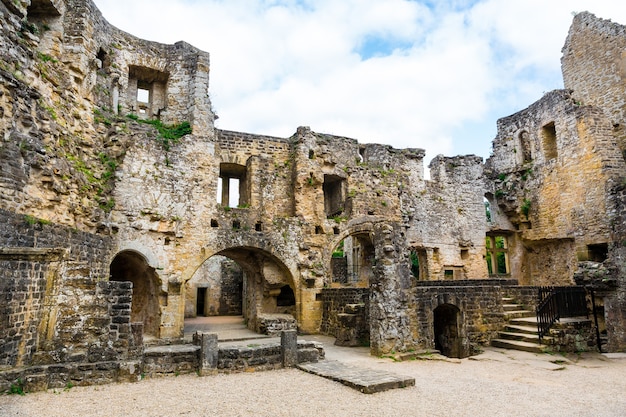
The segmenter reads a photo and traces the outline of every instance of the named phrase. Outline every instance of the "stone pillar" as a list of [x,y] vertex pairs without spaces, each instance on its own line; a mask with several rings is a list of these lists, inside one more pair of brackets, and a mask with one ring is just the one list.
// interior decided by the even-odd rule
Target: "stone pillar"
[[298,363],[297,340],[297,334],[296,330],[281,331],[281,343],[282,359],[283,367],[292,367]]
[[200,366],[199,373],[201,376],[217,374],[218,355],[219,351],[218,346],[218,337],[216,333],[210,333],[196,332],[193,339],[195,344],[200,346]]

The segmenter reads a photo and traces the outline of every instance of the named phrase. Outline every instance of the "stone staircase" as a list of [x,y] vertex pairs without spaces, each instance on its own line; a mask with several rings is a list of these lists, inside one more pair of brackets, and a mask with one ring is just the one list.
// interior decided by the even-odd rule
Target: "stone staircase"
[[[491,345],[498,348],[511,349],[537,353],[544,353],[548,348],[548,346],[540,343],[538,335],[537,319],[534,311],[526,310],[511,298],[503,298],[504,315],[508,322],[503,331],[499,331],[499,338],[491,340]],[[546,342],[552,339],[548,336],[544,336],[543,341]]]

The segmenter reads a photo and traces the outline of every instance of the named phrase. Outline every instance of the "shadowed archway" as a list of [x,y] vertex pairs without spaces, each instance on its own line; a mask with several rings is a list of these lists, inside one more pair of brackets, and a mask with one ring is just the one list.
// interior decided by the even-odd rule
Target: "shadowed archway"
[[460,310],[455,306],[451,304],[443,304],[434,309],[433,313],[434,317],[434,325],[435,347],[438,350],[445,356],[453,358],[462,358],[462,354],[460,332]]
[[144,335],[159,337],[160,321],[161,316],[160,312],[159,301],[160,285],[161,281],[155,270],[147,262],[145,257],[137,252],[126,250],[117,254],[112,261],[110,265],[110,281],[127,281],[133,283],[133,293],[131,307],[131,322],[142,322],[144,326]]

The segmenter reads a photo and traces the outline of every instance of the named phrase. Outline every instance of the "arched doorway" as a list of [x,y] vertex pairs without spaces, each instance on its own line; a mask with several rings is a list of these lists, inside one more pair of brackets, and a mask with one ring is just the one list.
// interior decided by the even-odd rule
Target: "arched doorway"
[[442,354],[448,357],[457,358],[463,357],[462,353],[459,326],[460,311],[456,306],[449,304],[443,304],[434,309],[433,313],[434,317],[434,325],[435,347]]
[[185,312],[186,324],[198,323],[197,316],[241,316],[248,329],[261,333],[265,327],[261,320],[265,323],[272,320],[272,315],[282,315],[281,320],[285,319],[285,314],[295,325],[297,313],[296,309],[297,293],[291,273],[281,261],[271,254],[258,248],[246,247],[236,247],[220,251],[209,258],[197,269],[189,281],[185,282]]
[[131,307],[131,322],[142,322],[144,326],[144,335],[158,337],[160,326],[160,316],[159,297],[161,280],[155,270],[150,266],[142,255],[136,252],[127,250],[117,254],[110,265],[110,281],[130,281],[133,285],[133,293]]

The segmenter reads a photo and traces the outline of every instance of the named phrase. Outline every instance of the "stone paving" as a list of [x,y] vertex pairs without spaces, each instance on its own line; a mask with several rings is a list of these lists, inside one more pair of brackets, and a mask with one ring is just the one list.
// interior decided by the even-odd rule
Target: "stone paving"
[[306,363],[297,365],[297,368],[302,370],[343,384],[366,394],[371,394],[397,388],[403,388],[415,385],[415,379],[411,377],[397,375],[387,372],[346,364],[338,361],[329,360],[326,360],[315,363]]

